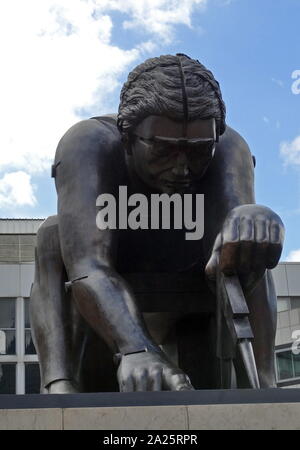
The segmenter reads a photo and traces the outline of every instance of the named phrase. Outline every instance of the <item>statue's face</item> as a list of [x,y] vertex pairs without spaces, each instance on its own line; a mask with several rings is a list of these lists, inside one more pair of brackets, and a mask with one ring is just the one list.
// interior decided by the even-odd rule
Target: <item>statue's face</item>
[[161,116],[156,116],[152,115],[143,120],[133,131],[133,141],[131,147],[133,163],[136,172],[143,181],[150,187],[162,192],[170,194],[177,192],[181,193],[190,189],[205,173],[214,155],[216,138],[216,126],[215,119],[195,120],[188,123],[184,134],[183,123]]

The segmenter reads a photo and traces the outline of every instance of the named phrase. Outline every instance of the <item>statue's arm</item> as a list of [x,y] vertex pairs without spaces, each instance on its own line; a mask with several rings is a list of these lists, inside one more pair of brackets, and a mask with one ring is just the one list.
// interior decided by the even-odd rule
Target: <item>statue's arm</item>
[[211,235],[211,253],[206,269],[206,273],[209,278],[215,278],[216,269],[219,265],[221,270],[228,275],[238,273],[245,287],[252,288],[263,275],[266,269],[276,267],[281,254],[284,236],[284,227],[280,218],[275,212],[264,206],[255,204],[254,187],[254,165],[252,155],[246,142],[239,134],[229,128],[221,139],[216,151],[216,156],[211,169],[209,182],[213,186],[211,199],[207,209],[209,215],[214,216],[214,236]]
[[255,203],[254,185],[254,164],[252,155],[248,145],[241,135],[231,128],[227,127],[225,134],[221,136],[216,148],[215,156],[212,165],[212,169],[210,173],[211,178],[210,182],[213,186],[213,193],[215,202],[219,198],[220,215],[224,217],[235,207],[244,204],[251,204]]
[[[94,120],[89,120],[80,123],[71,128],[59,143],[56,158],[56,185],[58,196],[58,214],[60,239],[63,258],[71,284],[72,293],[81,314],[93,329],[106,340],[114,352],[119,352],[123,355],[117,372],[121,390],[142,390],[191,388],[190,384],[185,374],[169,362],[164,354],[148,334],[141,314],[137,307],[134,296],[130,288],[115,269],[115,250],[117,243],[116,233],[112,230],[98,230],[96,223],[96,198],[103,193],[115,193],[122,179],[122,156],[119,135],[108,127]],[[127,355],[134,352],[138,353]]]

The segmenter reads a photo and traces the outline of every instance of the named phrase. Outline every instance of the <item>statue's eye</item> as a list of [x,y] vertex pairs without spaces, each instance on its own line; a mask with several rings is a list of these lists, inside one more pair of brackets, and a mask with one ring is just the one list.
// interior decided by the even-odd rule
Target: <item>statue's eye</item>
[[171,156],[174,152],[174,150],[172,147],[165,144],[156,144],[154,145],[153,146],[152,151],[154,155],[162,157],[167,157]]
[[205,145],[201,145],[190,149],[188,153],[189,157],[195,159],[200,159],[205,160],[211,158],[214,146],[214,144],[207,144]]
[[148,147],[148,151],[149,151],[155,156],[160,156],[158,157],[167,156],[169,153],[168,146],[165,144],[155,142],[153,139],[141,137],[138,137],[139,140]]

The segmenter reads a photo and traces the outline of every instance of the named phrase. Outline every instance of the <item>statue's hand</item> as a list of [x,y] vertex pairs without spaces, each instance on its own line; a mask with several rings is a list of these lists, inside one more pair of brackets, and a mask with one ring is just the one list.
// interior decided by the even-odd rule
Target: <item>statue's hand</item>
[[143,352],[122,356],[117,375],[120,388],[120,391],[124,392],[141,391],[150,391],[173,390],[177,391],[182,390],[192,390],[193,388],[187,375],[174,365],[169,362],[164,356],[163,353],[153,352]]
[[222,229],[215,241],[211,256],[206,266],[205,272],[209,280],[215,280],[217,267],[226,275],[238,274],[244,290],[248,291],[254,288],[256,284],[263,276],[266,269],[272,269],[277,265],[281,255],[284,237],[284,226],[278,215],[268,208],[260,205],[251,204],[239,206],[230,211],[225,221]]

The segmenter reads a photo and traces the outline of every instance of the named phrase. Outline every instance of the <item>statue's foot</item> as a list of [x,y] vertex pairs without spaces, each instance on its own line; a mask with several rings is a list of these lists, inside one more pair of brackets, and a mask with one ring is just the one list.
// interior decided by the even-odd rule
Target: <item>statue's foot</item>
[[268,389],[277,388],[277,385],[275,377],[272,371],[266,372],[268,371],[258,370],[259,374],[260,388],[263,389]]
[[79,392],[74,386],[70,380],[56,380],[51,383],[47,386],[46,390],[48,394],[68,394],[75,393]]

